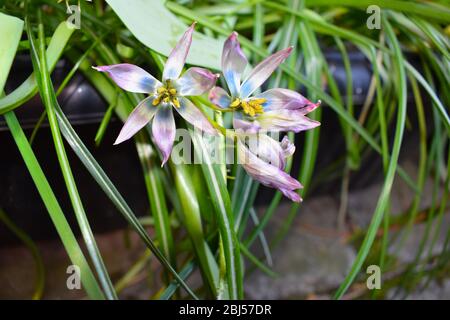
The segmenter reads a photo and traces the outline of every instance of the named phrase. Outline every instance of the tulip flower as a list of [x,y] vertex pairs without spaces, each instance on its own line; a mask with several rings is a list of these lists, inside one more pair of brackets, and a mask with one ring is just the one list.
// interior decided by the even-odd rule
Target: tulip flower
[[161,152],[163,157],[162,165],[169,159],[175,138],[176,129],[173,108],[187,121],[196,127],[210,134],[218,133],[204,115],[186,96],[201,95],[209,91],[215,84],[218,76],[205,69],[196,67],[189,68],[183,75],[182,71],[191,45],[195,23],[193,23],[184,34],[170,54],[164,68],[161,82],[141,68],[135,65],[125,63],[121,64],[94,67],[97,71],[106,72],[117,85],[123,89],[131,92],[148,94],[146,98],[140,102],[127,119],[117,139],[114,144],[118,144],[130,138],[152,120],[152,133],[155,143]]
[[261,129],[272,132],[292,131],[298,132],[318,127],[320,123],[305,116],[320,105],[320,100],[316,105],[295,91],[280,88],[270,89],[261,93],[253,94],[270,76],[277,68],[291,53],[292,46],[280,51],[268,57],[258,64],[241,83],[241,79],[248,62],[240,47],[237,37],[237,33],[233,32],[225,42],[222,54],[222,71],[230,93],[219,87],[215,87],[210,91],[209,98],[211,102],[221,108],[235,111],[236,117],[240,121],[249,121],[256,130]]

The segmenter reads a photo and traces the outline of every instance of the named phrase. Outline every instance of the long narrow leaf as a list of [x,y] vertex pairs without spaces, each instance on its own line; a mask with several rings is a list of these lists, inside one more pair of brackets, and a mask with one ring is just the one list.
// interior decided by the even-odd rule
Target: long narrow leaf
[[89,224],[81,199],[79,195],[70,165],[64,146],[54,109],[57,103],[56,96],[50,77],[47,66],[47,60],[45,54],[44,32],[42,22],[39,23],[39,53],[36,49],[33,38],[30,24],[27,22],[26,26],[32,55],[32,59],[40,94],[45,106],[51,130],[56,151],[61,169],[78,223],[89,253],[97,272],[104,291],[108,299],[118,299],[98,248],[92,231]]
[[387,20],[383,18],[383,24],[386,29],[387,34],[395,53],[395,62],[397,70],[397,80],[399,85],[398,94],[399,99],[397,121],[393,145],[386,176],[383,185],[371,223],[363,242],[359,250],[356,258],[349,273],[337,291],[334,297],[338,300],[344,294],[356,277],[363,264],[373,242],[387,206],[394,178],[401,146],[404,130],[406,118],[406,112],[407,106],[405,66],[403,58],[398,41],[391,26]]

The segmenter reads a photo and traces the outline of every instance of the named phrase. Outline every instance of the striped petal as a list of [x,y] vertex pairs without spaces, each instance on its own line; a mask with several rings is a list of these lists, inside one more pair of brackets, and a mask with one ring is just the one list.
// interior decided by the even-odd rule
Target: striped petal
[[219,75],[215,74],[204,68],[192,67],[187,70],[183,75],[183,76],[176,81],[177,88],[180,95],[185,96],[192,96],[201,95],[209,91],[215,84]]
[[320,101],[315,104],[310,101],[300,94],[294,91],[287,89],[279,88],[271,89],[264,92],[255,96],[257,98],[262,98],[267,100],[264,104],[264,109],[267,111],[282,109],[299,110],[304,115],[312,111],[320,105]]
[[195,25],[195,21],[187,30],[181,38],[175,47],[170,54],[168,58],[164,67],[163,74],[163,80],[171,79],[174,80],[178,78],[181,73],[186,60],[186,58],[190,48]]
[[249,151],[265,162],[280,169],[284,169],[286,162],[285,163],[286,156],[281,144],[277,141],[265,134],[253,134],[245,137],[246,143]]
[[301,201],[300,196],[296,197],[294,194],[294,190],[302,188],[302,185],[298,181],[282,170],[277,166],[271,165],[259,158],[250,151],[240,139],[237,140],[238,159],[248,174],[254,179],[266,186],[279,189],[282,193],[293,201],[297,202]]
[[237,39],[238,34],[234,31],[227,39],[224,44],[222,55],[222,70],[229,89],[232,96],[237,97],[239,94],[240,86],[240,82],[241,76],[245,69],[248,63],[247,59],[241,49],[239,43]]
[[243,83],[240,90],[240,95],[243,99],[248,97],[267,80],[274,71],[290,54],[292,50],[291,46],[268,57],[258,64],[252,71],[247,78]]
[[298,133],[299,132],[312,129],[320,125],[320,122],[311,119],[303,115],[301,111],[297,110],[281,109],[279,110],[269,111],[262,114],[257,118],[261,128],[270,132],[286,132],[290,131]]
[[126,121],[117,138],[114,144],[115,145],[119,144],[126,140],[130,138],[137,132],[147,124],[152,119],[158,109],[151,104],[154,98],[153,96],[145,99],[141,101],[138,105],[132,112]]
[[170,156],[175,139],[176,129],[175,121],[173,116],[172,107],[159,107],[152,124],[152,132],[155,144],[156,144],[161,152],[163,157],[162,166],[166,163]]
[[210,90],[209,97],[208,97],[211,102],[217,106],[224,109],[229,107],[231,103],[231,98],[225,90],[220,87],[215,87]]
[[190,123],[197,128],[209,134],[213,135],[217,135],[217,131],[203,114],[190,100],[184,97],[179,97],[180,107],[178,108],[174,108],[186,121]]
[[123,89],[131,92],[142,93],[153,93],[161,84],[160,82],[147,72],[141,68],[137,66],[132,64],[121,64],[93,67],[93,69],[102,72],[106,72],[117,85]]

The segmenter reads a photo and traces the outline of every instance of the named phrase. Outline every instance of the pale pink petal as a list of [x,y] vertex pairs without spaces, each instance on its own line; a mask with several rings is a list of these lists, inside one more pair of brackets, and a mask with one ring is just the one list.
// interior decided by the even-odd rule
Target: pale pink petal
[[267,100],[264,104],[264,109],[268,111],[280,109],[286,109],[297,110],[301,111],[304,115],[312,111],[320,105],[320,102],[315,104],[310,101],[300,94],[294,91],[288,89],[278,88],[274,88],[276,89],[271,89],[264,92],[255,96],[257,98],[263,98]]
[[173,79],[172,80],[177,79],[180,75],[184,66],[191,44],[195,25],[195,21],[187,30],[183,35],[175,47],[170,54],[168,58],[164,67],[163,74],[163,80]]
[[258,122],[256,121],[249,121],[245,120],[240,117],[240,114],[238,114],[233,117],[233,128],[242,132],[249,134],[253,133],[257,133],[261,128]]
[[142,93],[152,93],[162,84],[147,72],[141,68],[137,66],[132,64],[127,64],[125,63],[123,64],[110,65],[93,67],[96,70],[102,72],[106,72],[117,85],[123,89],[131,92]]
[[284,136],[280,144],[281,148],[282,148],[283,152],[285,158],[292,156],[294,154],[295,150],[296,149],[294,144],[290,141],[287,135],[285,136]]
[[188,99],[184,97],[179,97],[180,107],[178,108],[174,108],[185,120],[197,128],[209,134],[213,135],[217,135],[218,133],[216,129],[213,126],[198,108]]
[[158,110],[152,123],[152,132],[155,144],[157,145],[162,154],[163,158],[162,165],[166,163],[170,156],[175,138],[176,132],[176,128],[175,121],[173,116],[172,107],[163,106],[158,108]]
[[291,201],[299,203],[302,202],[302,199],[298,193],[298,192],[291,190],[280,188],[279,187],[279,191],[281,191],[283,195],[290,199]]
[[240,86],[240,82],[241,76],[245,69],[248,63],[247,59],[241,49],[239,43],[237,39],[238,34],[234,31],[227,39],[224,44],[222,55],[222,70],[230,92],[233,97],[237,97],[239,94]]
[[147,124],[152,119],[158,109],[152,105],[153,97],[148,97],[141,101],[138,105],[132,112],[126,121],[117,138],[114,144],[116,145],[130,138],[137,132]]
[[229,107],[231,103],[231,98],[225,90],[220,87],[215,87],[210,90],[209,97],[208,97],[211,102],[217,106],[224,109]]
[[237,131],[242,142],[244,142],[249,151],[260,159],[266,163],[279,168],[280,169],[285,169],[285,160],[286,158],[285,151],[280,143],[267,135],[262,133],[254,134],[249,134],[243,135]]
[[243,99],[248,97],[267,80],[274,71],[290,54],[292,50],[291,46],[268,57],[258,64],[252,71],[247,78],[243,83],[240,90],[240,95]]
[[254,179],[266,186],[279,189],[282,193],[294,201],[299,202],[300,198],[293,195],[294,190],[302,188],[302,186],[298,181],[282,170],[279,167],[271,165],[260,159],[250,151],[240,139],[237,140],[238,159],[247,173]]
[[262,129],[273,132],[287,132],[291,131],[296,133],[312,129],[320,125],[320,122],[311,119],[303,115],[302,111],[285,109],[275,110],[262,113],[264,114],[259,115],[257,119]]
[[194,96],[201,95],[207,92],[212,88],[213,88],[219,76],[218,74],[214,74],[211,72],[209,70],[197,67],[192,67],[187,70],[182,76],[182,77],[176,80],[176,84],[179,95],[184,96]]

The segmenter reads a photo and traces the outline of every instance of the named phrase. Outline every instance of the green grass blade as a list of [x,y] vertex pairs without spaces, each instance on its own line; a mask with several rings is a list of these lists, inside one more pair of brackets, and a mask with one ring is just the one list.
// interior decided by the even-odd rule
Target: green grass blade
[[99,286],[96,279],[91,270],[64,215],[58,202],[39,164],[17,119],[13,112],[7,112],[4,116],[11,133],[34,182],[51,218],[54,225],[62,241],[67,253],[73,264],[78,266],[82,275],[81,281],[86,292],[91,299],[104,299],[104,295]]
[[135,136],[137,151],[141,163],[152,215],[155,223],[154,225],[157,239],[163,253],[170,262],[172,266],[176,267],[176,258],[174,246],[174,242],[170,226],[170,220],[161,180],[161,168],[155,162],[153,149],[145,135],[140,133]]
[[413,13],[425,17],[446,22],[450,22],[450,11],[448,8],[444,7],[437,8],[426,3],[421,3],[413,1],[391,0],[306,0],[306,4],[308,7],[313,6],[348,6],[358,8],[364,10],[371,5],[375,5],[383,9],[390,9],[407,13]]
[[450,119],[448,114],[447,113],[446,109],[440,100],[435,92],[431,87],[429,84],[423,77],[411,64],[407,63],[405,63],[406,68],[412,75],[422,86],[429,95],[432,100],[433,100],[434,104],[433,104],[438,110],[442,120],[446,128],[448,133],[450,134]]
[[395,53],[395,63],[397,71],[398,93],[397,91],[399,101],[398,103],[397,120],[393,146],[386,175],[380,195],[368,230],[359,250],[356,258],[349,273],[335,294],[335,299],[340,299],[349,287],[356,277],[363,264],[373,242],[387,206],[394,178],[403,137],[406,118],[407,101],[406,84],[405,66],[402,53],[397,39],[391,26],[387,20],[383,18],[383,23],[388,37]]
[[2,40],[0,44],[0,96],[2,96],[3,91],[11,66],[12,65],[23,30],[23,21],[15,17],[6,15],[0,12],[0,28],[2,31]]
[[177,273],[149,236],[146,231],[122,196],[98,163],[83,143],[72,127],[62,111],[57,105],[55,111],[58,118],[63,136],[67,141],[75,153],[92,176],[97,183],[128,222],[137,233],[147,246],[163,265],[164,267],[168,269],[175,278],[180,281],[181,285],[195,300],[197,297]]
[[[178,281],[172,281],[172,282],[164,291],[159,297],[160,300],[169,300],[174,294],[180,285]],[[185,267],[181,270],[179,274],[181,279],[185,280],[191,275],[195,268],[195,263],[192,261],[188,262]]]
[[[147,232],[122,196],[106,174],[79,137],[62,111],[60,107],[56,105],[56,111],[62,134],[74,152],[100,187],[138,235],[161,263],[174,277],[188,293],[193,299],[198,299],[195,294],[180,277],[167,259],[161,252],[147,233]],[[117,95],[117,91],[103,75],[93,71],[88,64],[81,64],[80,69],[89,80],[94,83],[102,96],[111,104]],[[125,119],[132,108],[124,95],[120,95],[116,109],[120,118]]]
[[209,259],[212,255],[212,253],[205,239],[206,239],[203,229],[199,202],[195,193],[195,187],[191,178],[193,174],[188,170],[193,168],[190,168],[186,165],[182,164],[176,165],[170,162],[170,164],[175,182],[175,186],[182,206],[182,212],[183,224],[186,228],[191,239],[198,259],[198,264],[211,292],[215,297],[217,296],[218,280],[219,272],[217,264],[214,260]]
[[231,202],[223,176],[220,167],[212,164],[209,152],[200,132],[191,130],[191,136],[194,143],[194,148],[199,157],[203,162],[201,166],[203,171],[209,192],[213,205],[218,216],[219,227],[219,231],[222,239],[227,269],[227,280],[230,299],[241,299],[243,296],[243,278],[240,254],[240,246],[235,232],[234,231],[233,215],[231,207]]
[[276,278],[277,274],[263,263],[248,250],[246,246],[241,246],[241,251],[243,255],[249,259],[249,261],[253,263],[256,267],[269,276],[274,278],[275,276]]
[[53,88],[47,66],[47,60],[45,54],[44,32],[42,23],[40,22],[38,27],[39,31],[39,53],[36,49],[32,35],[31,27],[28,22],[26,26],[31,49],[33,64],[41,97],[45,106],[56,151],[61,169],[77,220],[87,248],[98,275],[105,294],[108,299],[117,299],[113,286],[96,243],[95,238],[91,229],[80,197],[77,188],[66,152],[54,109],[57,102],[55,92]]
[[[25,102],[32,98],[38,91],[37,82],[34,74],[32,74],[16,89],[6,96],[0,99],[0,114],[3,114],[20,106]],[[75,29],[69,28],[65,22],[62,22],[57,28],[54,33],[48,46],[46,54],[47,60],[47,65],[49,69],[49,72],[54,69],[70,38]]]
[[[82,281],[89,296],[95,299],[102,299],[103,295],[85,259],[58,203],[46,179],[18,121],[13,112],[9,112],[5,115],[5,119],[27,167],[44,202],[71,259],[73,263],[77,264],[86,276]],[[1,66],[2,70],[0,81],[0,93],[3,93],[3,88],[13,60],[23,29],[23,21],[16,18],[0,14],[0,25],[2,29],[8,32],[8,37],[0,43],[0,54],[2,57],[2,62]],[[40,294],[38,289],[38,295]]]

